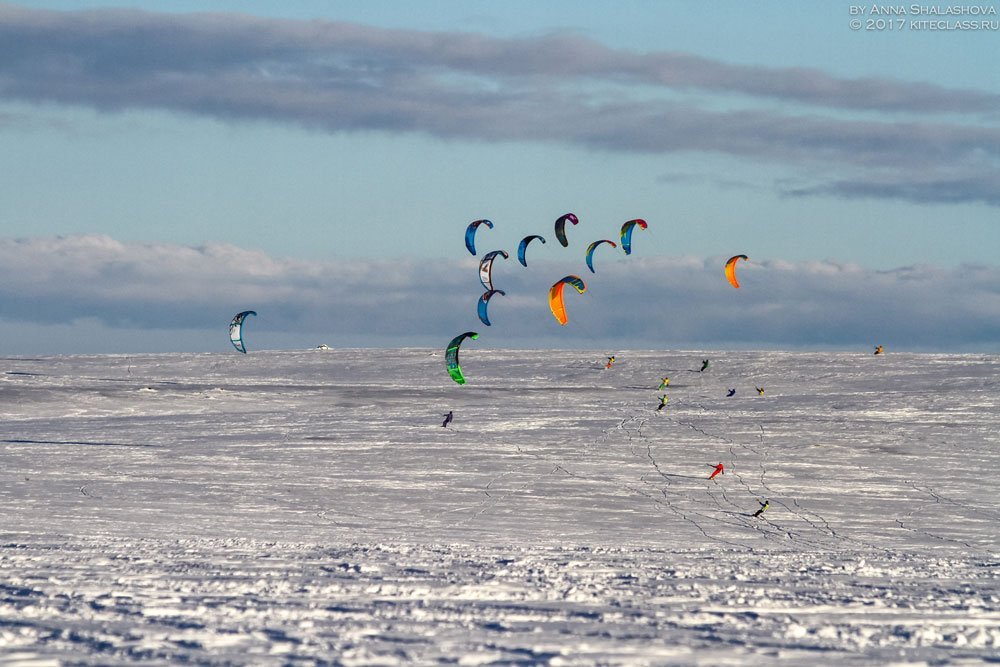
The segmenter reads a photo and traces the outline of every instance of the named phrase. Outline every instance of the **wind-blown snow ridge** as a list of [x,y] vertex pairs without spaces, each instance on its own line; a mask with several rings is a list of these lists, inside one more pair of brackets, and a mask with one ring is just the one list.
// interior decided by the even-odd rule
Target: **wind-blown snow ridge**
[[[923,663],[969,665],[994,659],[1000,646],[1000,514],[992,482],[1000,471],[1000,357],[977,355],[713,352],[710,371],[694,372],[705,352],[614,351],[619,362],[605,370],[604,351],[497,351],[478,346],[462,358],[468,385],[450,382],[439,350],[352,350],[2,359],[0,378],[0,571],[0,661],[25,664],[340,664],[759,665]],[[667,407],[657,412],[657,385],[664,373],[672,376]],[[709,482],[708,473],[721,460],[727,472]],[[771,501],[767,513],[753,518],[758,499]],[[451,410],[456,420],[442,429],[440,415]]]

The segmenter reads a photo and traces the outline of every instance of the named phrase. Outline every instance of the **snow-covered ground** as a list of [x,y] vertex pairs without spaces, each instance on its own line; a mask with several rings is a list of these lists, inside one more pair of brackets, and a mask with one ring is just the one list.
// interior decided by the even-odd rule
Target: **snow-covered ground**
[[[981,355],[738,352],[498,351],[468,340],[462,350],[465,387],[449,380],[440,350],[338,350],[3,359],[0,368],[0,664],[329,664],[768,665],[975,664],[1000,661],[1000,357]],[[659,377],[671,377],[667,406],[657,413]],[[758,500],[770,500],[768,512],[755,519]],[[615,353],[619,363],[606,371],[605,356]],[[720,461],[727,474],[706,479]],[[440,427],[450,409],[455,422]]]

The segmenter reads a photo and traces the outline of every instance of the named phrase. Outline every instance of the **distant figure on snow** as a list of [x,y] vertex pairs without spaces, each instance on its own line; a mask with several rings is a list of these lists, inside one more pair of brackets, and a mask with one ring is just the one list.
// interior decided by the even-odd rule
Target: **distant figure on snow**
[[730,388],[727,393],[727,397],[731,397],[735,395],[736,391],[736,389],[734,388]]
[[713,472],[710,475],[708,479],[710,480],[714,478],[720,474],[724,474],[724,466],[722,462],[721,462],[714,466],[710,464],[706,464],[714,468]]
[[608,359],[606,366],[606,369],[611,369],[614,364],[616,359],[615,356],[609,356]]
[[444,420],[442,424],[442,427],[447,427],[449,423],[453,422],[453,411],[449,411],[448,413],[444,415]]
[[874,355],[878,355],[883,354],[883,345],[879,345],[875,347]]
[[669,377],[663,377],[658,388],[662,390],[663,389],[670,385],[670,381]]
[[761,507],[751,516],[758,517],[764,513],[769,507],[769,499],[762,502],[757,500]]
[[668,401],[668,396],[664,395],[658,398],[660,398],[660,403],[656,409],[658,411],[662,409],[666,405]]
[[703,360],[701,370],[700,368],[699,372],[703,372],[704,371],[709,367],[709,361],[710,360],[707,359]]
[[757,387],[755,384],[755,388],[760,396],[762,396],[766,393],[765,392],[764,388],[760,387]]

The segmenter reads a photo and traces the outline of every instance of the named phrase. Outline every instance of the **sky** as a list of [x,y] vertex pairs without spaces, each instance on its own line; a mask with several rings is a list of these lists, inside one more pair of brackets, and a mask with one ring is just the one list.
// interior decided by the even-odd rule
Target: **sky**
[[[688,347],[890,349],[1000,353],[1000,72],[1000,3],[863,5],[835,2],[420,2],[38,1],[0,7],[0,355],[230,350],[226,326],[236,311],[257,310],[246,331],[250,350],[311,346],[440,346],[467,329],[481,332],[481,344],[502,347],[645,349]],[[479,252],[504,248],[512,257],[496,264],[489,328],[477,319],[478,261],[463,246],[465,227],[483,217],[495,224],[478,235]],[[548,311],[547,288],[568,273],[586,279],[588,292],[566,296],[571,322],[562,328]],[[632,254],[601,246],[591,273],[582,260],[589,242],[617,238],[621,223],[638,217],[650,225],[634,235]],[[580,216],[565,249],[553,239],[553,221],[568,211]],[[738,291],[724,280],[722,264],[743,253]],[[513,257],[520,238],[540,233],[524,268]]]

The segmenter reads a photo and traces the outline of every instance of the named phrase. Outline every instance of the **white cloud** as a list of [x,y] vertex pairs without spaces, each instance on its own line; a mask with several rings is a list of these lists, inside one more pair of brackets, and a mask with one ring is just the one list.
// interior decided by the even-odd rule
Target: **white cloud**
[[[899,348],[1000,350],[1000,268],[978,266],[951,268],[916,266],[881,272],[830,262],[750,261],[739,266],[740,290],[731,288],[722,275],[723,258],[605,256],[594,262],[598,273],[591,274],[582,262],[533,262],[527,270],[511,259],[496,268],[495,285],[508,293],[491,301],[489,329],[480,323],[474,310],[481,291],[474,259],[465,256],[441,262],[344,260],[317,262],[273,258],[261,252],[228,245],[187,246],[125,243],[103,236],[0,239],[0,299],[4,305],[3,321],[11,325],[61,326],[76,320],[141,331],[206,331],[206,349],[215,349],[217,334],[237,310],[252,308],[261,315],[253,324],[256,331],[284,335],[306,335],[357,344],[431,346],[469,328],[481,332],[482,344],[500,347],[565,347],[666,348],[684,346],[734,347],[863,346],[880,343]],[[548,311],[547,287],[567,273],[578,273],[588,284],[587,294],[568,293],[569,326],[560,327]],[[92,350],[95,341],[79,341]]]

